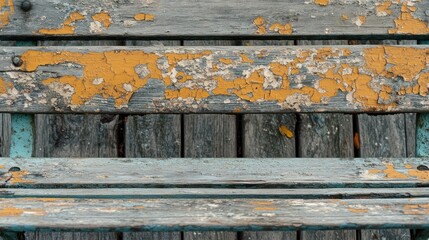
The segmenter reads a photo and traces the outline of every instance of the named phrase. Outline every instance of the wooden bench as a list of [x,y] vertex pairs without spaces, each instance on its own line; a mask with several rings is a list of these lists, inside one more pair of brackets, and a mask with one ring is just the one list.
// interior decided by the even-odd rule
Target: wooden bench
[[[110,232],[103,239],[218,239],[379,239],[427,239],[425,229],[429,228],[429,162],[426,145],[429,104],[429,47],[422,45],[429,37],[429,2],[414,0],[349,0],[267,1],[184,0],[98,1],[46,0],[36,1],[0,0],[0,37],[6,46],[0,49],[0,97],[2,157],[0,163],[0,236],[4,239],[45,239],[48,235],[35,235],[30,232]],[[79,154],[67,152],[55,153],[43,143],[66,132],[74,134],[67,148],[77,147]],[[392,153],[383,152],[387,147],[373,138],[359,135],[363,130],[386,139],[400,131],[394,128],[400,128],[406,142],[389,146]],[[360,121],[364,114],[401,114],[389,128],[376,121]],[[336,144],[324,144],[325,138],[296,140],[295,136],[319,130],[321,135],[332,135]],[[206,144],[211,132],[225,139],[222,146]],[[228,127],[217,125],[214,116],[231,117],[234,124]],[[67,114],[53,130],[45,130],[55,121],[53,114]],[[84,125],[80,116],[95,124],[106,124],[104,130]],[[329,127],[316,118],[329,119],[329,114],[339,116]],[[98,46],[89,40],[106,40],[115,46]],[[243,129],[254,134],[235,139],[236,132]],[[146,231],[159,235],[125,235],[121,233]],[[337,148],[336,154],[317,154],[324,148]],[[184,148],[180,143],[194,137],[201,139]],[[206,121],[195,121],[194,114],[208,113]],[[321,39],[331,44],[312,46],[307,43]],[[125,135],[129,136],[121,146],[111,142]],[[295,128],[296,114],[310,113],[319,115],[298,115],[301,128]],[[82,239],[101,239],[100,235],[83,235]],[[153,40],[164,41],[164,45],[147,46]],[[416,113],[421,113],[417,134],[416,142]],[[104,147],[90,149],[93,140]],[[382,150],[362,151],[368,145]],[[227,155],[224,149],[241,149]],[[364,45],[369,39],[379,45]],[[333,230],[327,236],[321,230]],[[211,230],[219,233],[203,235]],[[415,155],[416,144],[420,147]]]

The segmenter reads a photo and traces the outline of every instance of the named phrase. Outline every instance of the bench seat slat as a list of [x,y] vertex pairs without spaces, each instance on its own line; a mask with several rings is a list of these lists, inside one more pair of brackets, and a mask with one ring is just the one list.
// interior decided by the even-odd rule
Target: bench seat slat
[[[307,158],[299,159],[274,159],[270,158],[264,159],[217,158],[209,159],[172,159],[126,158],[122,159],[100,158],[93,159],[49,158],[0,158],[1,173],[0,178],[3,187],[52,188],[126,187],[241,187],[276,188],[280,187],[289,188],[315,188],[326,187],[331,188],[354,187],[405,187],[426,186],[429,182],[429,171],[423,170],[429,160],[426,158],[378,158],[344,159],[333,158],[329,159],[311,159]],[[15,172],[7,172],[12,167],[19,167],[21,171]]]
[[309,200],[295,199],[290,200],[270,199],[129,199],[57,199],[34,198],[16,198],[12,199],[0,199],[0,229],[18,231],[50,230],[109,231],[130,231],[149,230],[153,231],[202,230],[226,230],[239,231],[244,229],[253,230],[289,230],[312,229],[385,228],[406,228],[429,227],[428,198],[398,199]]
[[429,188],[423,187],[419,188],[345,188],[311,189],[223,189],[201,188],[112,188],[104,189],[100,188],[82,189],[31,189],[9,188],[0,190],[0,198],[80,198],[97,199],[101,198],[116,199],[171,199],[182,199],[186,198],[191,199],[195,198],[202,199],[243,199],[247,198],[262,199],[324,199],[328,198],[333,199],[349,199],[372,198],[406,198],[429,197]]
[[[178,36],[193,37],[215,36],[264,37],[271,36],[275,37],[314,36],[320,37],[329,36],[374,36],[387,36],[391,38],[399,36],[424,36],[428,34],[427,21],[425,11],[429,6],[428,1],[393,1],[377,0],[361,1],[357,0],[339,1],[330,1],[310,0],[305,2],[293,0],[276,1],[240,0],[236,1],[216,0],[200,0],[197,4],[191,0],[173,1],[169,0],[107,2],[95,0],[88,0],[84,2],[78,2],[71,0],[58,1],[54,0],[33,1],[33,7],[31,11],[25,12],[20,9],[21,1],[4,1],[0,7],[4,16],[1,25],[0,36],[63,36],[74,37],[78,36],[119,37],[157,37],[162,38]],[[10,4],[15,3],[14,9]]]
[[[210,113],[315,112],[420,112],[429,110],[428,92],[429,72],[427,65],[429,48],[422,46],[295,46],[291,47],[146,47],[70,47],[24,48],[5,48],[0,51],[0,112],[60,112],[161,113],[206,112]],[[14,58],[16,66],[11,63]]]

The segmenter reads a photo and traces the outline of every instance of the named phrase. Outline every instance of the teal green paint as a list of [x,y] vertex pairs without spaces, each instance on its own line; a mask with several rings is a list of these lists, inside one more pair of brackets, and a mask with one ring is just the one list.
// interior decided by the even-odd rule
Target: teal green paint
[[29,114],[12,114],[12,129],[11,142],[10,157],[31,157],[33,150],[33,116]]
[[[427,113],[421,113],[423,114],[418,114],[417,118],[416,139],[416,153],[418,157],[428,157],[429,155],[429,114]],[[419,44],[429,44],[429,41],[419,41]]]
[[18,46],[37,46],[37,42],[35,41],[16,41],[15,45]]

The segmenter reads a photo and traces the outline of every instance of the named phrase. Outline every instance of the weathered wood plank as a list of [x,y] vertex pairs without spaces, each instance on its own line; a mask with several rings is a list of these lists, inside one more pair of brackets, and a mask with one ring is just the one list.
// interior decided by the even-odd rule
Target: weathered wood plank
[[[327,158],[298,158],[274,159],[270,158],[262,159],[221,158],[179,159],[157,159],[127,158],[121,159],[103,158],[99,159],[77,158],[43,158],[19,159],[1,158],[0,163],[3,167],[0,171],[2,173],[1,182],[11,187],[93,187],[97,186],[110,187],[187,186],[225,186],[294,187],[292,188],[305,187],[317,188],[322,187],[404,187],[427,186],[429,178],[428,171],[425,171],[423,166],[427,166],[428,158],[398,158],[394,159],[382,158],[349,159]],[[13,167],[20,167],[21,171],[15,172],[6,172]]]
[[10,188],[0,190],[0,198],[81,198],[136,199],[178,199],[182,198],[187,199],[191,198],[208,199],[244,199],[248,198],[269,199],[340,199],[387,198],[408,198],[429,197],[429,188],[425,187],[419,188],[334,188],[312,189],[287,189],[283,188],[261,189],[249,189],[195,188],[94,188],[90,189],[86,188],[72,189],[32,189]]
[[[426,56],[429,50],[421,46],[383,46],[285,47],[233,47],[139,48],[123,47],[119,48],[99,47],[69,47],[67,51],[59,47],[41,48],[5,48],[0,51],[0,68],[2,80],[0,111],[49,112],[57,111],[66,112],[129,112],[133,113],[162,112],[310,112],[352,112],[375,111],[393,112],[410,111],[420,112],[429,110],[427,94],[428,70],[426,66]],[[20,55],[23,62],[21,67],[14,67],[11,61],[13,55]]]
[[[296,118],[295,114],[246,114],[241,117],[242,123],[242,153],[243,157],[258,157],[262,158],[271,157],[295,157],[295,130]],[[285,232],[267,231],[263,232],[259,231],[246,231],[242,233],[242,239],[247,240],[283,240],[296,239],[297,235],[296,232]],[[294,41],[244,41],[243,45],[248,46],[271,45],[293,45]]]
[[[389,115],[374,115],[360,114],[358,116],[358,120],[360,143],[360,147],[359,152],[361,157],[407,157],[407,143],[405,115],[403,114]],[[361,238],[364,240],[370,240],[375,238],[382,239],[382,238],[396,240],[412,239],[411,238],[409,229],[397,229],[391,230],[375,229],[373,230],[366,230],[361,232]]]
[[11,135],[11,114],[0,114],[0,132],[1,136],[0,143],[0,153],[2,157],[8,157],[10,153]]
[[412,35],[424,37],[429,33],[428,18],[425,11],[429,6],[426,1],[417,1],[409,0],[401,1],[371,0],[365,1],[353,0],[345,1],[311,0],[305,3],[294,0],[280,1],[270,0],[262,2],[255,0],[226,1],[222,0],[202,0],[198,2],[198,7],[193,0],[177,1],[162,0],[158,1],[119,1],[115,2],[90,0],[83,2],[69,0],[63,1],[48,0],[40,1],[33,1],[31,10],[20,8],[21,1],[10,0],[2,2],[2,6],[1,36],[96,36],[131,37],[135,36],[144,37],[161,37],[184,36],[189,37],[212,36],[237,36],[241,37],[270,36],[282,37],[305,36],[338,36],[349,35],[356,36],[387,35],[391,37]]
[[72,230],[93,231],[130,231],[149,230],[153,231],[172,230],[232,230],[291,230],[314,229],[382,228],[414,228],[418,227],[429,228],[429,216],[427,212],[428,198],[396,199],[353,199],[349,200],[331,199],[324,200],[280,199],[214,199],[74,199],[17,198],[11,199],[0,199],[0,203],[3,215],[0,219],[0,228],[8,230],[43,230],[68,231]]
[[[119,144],[118,141],[117,130],[120,120],[118,116],[112,115],[57,115],[35,114],[35,147],[34,156],[39,157],[117,157]],[[66,232],[60,233],[26,232],[26,240],[41,239],[86,240],[117,240],[117,233],[82,233],[78,232],[68,233]],[[75,46],[90,45],[95,46],[116,45],[121,42],[116,41],[42,41],[37,44],[44,46]],[[97,63],[94,60],[93,64]]]
[[[298,131],[297,142],[298,140],[297,156],[302,157],[353,157],[352,130],[352,115],[334,114],[310,114],[308,115],[298,114]],[[300,233],[300,240],[354,240],[356,236],[355,231],[349,230],[343,231],[304,231]],[[314,41],[298,40],[297,45],[346,45],[349,43],[344,40],[334,40],[324,41],[318,40]]]
[[[184,149],[183,153],[185,157],[194,157],[198,158],[205,157],[237,157],[237,128],[236,123],[237,117],[233,115],[212,115],[202,114],[200,115],[184,115],[183,119]],[[236,240],[239,235],[235,232],[212,232],[193,232],[187,231],[183,233],[183,240]],[[235,41],[220,41],[212,40],[210,41],[185,41],[182,43],[186,46],[210,46],[214,45],[219,46],[227,46],[234,45]]]
[[[125,128],[125,157],[181,157],[181,116],[178,114],[167,114],[163,115],[157,114],[149,114],[145,115],[132,115],[126,117]],[[181,240],[181,232],[137,232],[135,233],[123,233],[122,239],[127,240],[147,239],[148,240]],[[176,46],[180,45],[180,41],[164,41],[160,42],[154,41],[126,41],[126,46]]]

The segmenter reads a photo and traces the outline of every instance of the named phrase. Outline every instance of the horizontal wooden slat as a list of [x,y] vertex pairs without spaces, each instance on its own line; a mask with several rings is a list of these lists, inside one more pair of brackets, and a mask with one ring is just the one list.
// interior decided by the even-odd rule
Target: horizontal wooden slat
[[189,199],[193,198],[224,199],[236,199],[251,198],[268,199],[272,198],[281,199],[321,199],[325,198],[336,199],[375,198],[406,198],[429,197],[429,188],[420,187],[422,188],[338,188],[316,189],[252,189],[192,188],[93,188],[89,189],[85,188],[81,189],[42,189],[10,188],[0,190],[0,198],[88,198],[97,199],[101,198],[108,199],[148,199],[163,198],[167,199],[172,198],[185,198]]
[[201,0],[197,2],[190,0],[178,0],[107,1],[91,0],[83,1],[65,0],[61,1],[53,0],[31,0],[33,5],[31,10],[26,12],[19,7],[23,1],[13,0],[4,0],[0,5],[1,11],[0,36],[104,36],[127,37],[133,36],[142,37],[161,37],[182,36],[186,37],[215,36],[319,36],[370,35],[387,35],[391,37],[398,35],[409,35],[426,36],[429,32],[427,11],[429,5],[428,1],[405,0],[401,1],[385,0],[349,0],[345,1],[335,0],[309,0],[304,2],[300,0],[286,0],[282,1],[272,0],[263,1],[253,0],[238,0],[234,1],[218,0]]
[[[315,112],[380,112],[429,111],[428,91],[429,73],[427,65],[429,48],[422,46],[374,46],[296,47],[222,47],[152,48],[72,47],[65,49],[61,47],[43,48],[5,48],[0,51],[0,112],[112,112],[125,113],[182,112]],[[12,58],[17,65],[23,64],[17,67],[12,64]]]
[[[3,166],[1,180],[6,187],[64,188],[95,187],[172,187],[176,186],[185,187],[259,187],[311,188],[330,187],[336,188],[351,187],[404,187],[425,186],[429,185],[429,171],[423,170],[429,160],[425,158],[408,158],[386,159],[382,158],[352,159],[311,159],[307,158],[299,159],[230,159],[226,158],[212,159],[144,159],[140,158],[122,159],[84,159],[56,158],[38,158],[20,159],[0,158],[0,165]],[[21,171],[13,172],[7,170],[14,167],[19,167]]]
[[15,198],[13,199],[0,199],[0,229],[19,231],[50,230],[108,231],[130,231],[149,230],[153,231],[178,230],[288,230],[313,229],[380,228],[429,228],[428,198],[400,199],[309,200],[295,199],[288,200],[272,199],[263,200],[259,199],[61,199],[29,198]]

